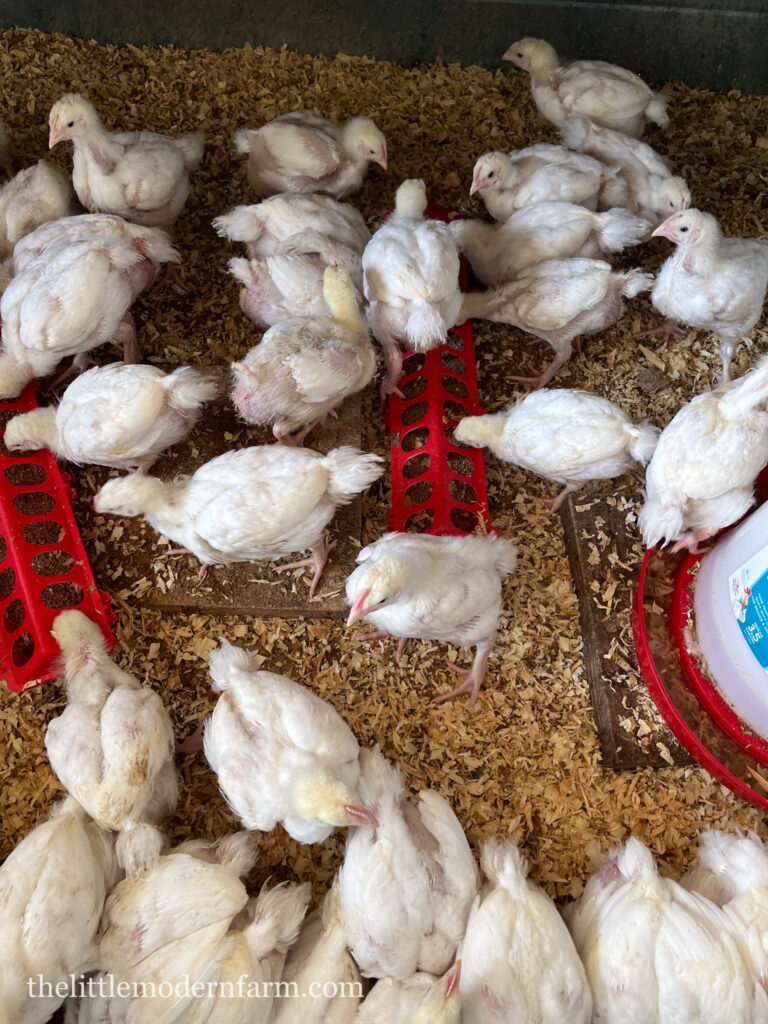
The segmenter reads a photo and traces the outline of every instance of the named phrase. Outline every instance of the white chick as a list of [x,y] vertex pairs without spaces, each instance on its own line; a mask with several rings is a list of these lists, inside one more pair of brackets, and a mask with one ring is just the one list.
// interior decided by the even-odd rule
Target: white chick
[[[72,978],[99,966],[96,937],[107,893],[119,878],[111,836],[89,820],[77,802],[69,798],[55,808],[48,820],[34,828],[12,851],[0,868],[0,954],[4,966],[0,977],[0,1019],[9,1024],[44,1024],[64,1001],[63,995],[56,995],[56,985],[67,988]],[[30,978],[36,986],[45,981],[46,987],[30,990]]]
[[[80,1022],[102,1020],[116,1024],[214,1020],[231,1023],[266,1024],[271,1012],[275,982],[279,982],[286,951],[296,939],[310,894],[310,885],[275,887],[250,900],[237,876],[247,870],[253,860],[237,835],[227,838],[212,857],[196,843],[181,845],[145,874],[118,885],[108,900],[102,925],[101,960],[114,979],[113,991],[126,982],[130,996],[109,998],[97,1018],[85,1003],[81,1007]],[[142,997],[137,990],[143,983],[149,987]]]
[[146,471],[162,452],[187,436],[199,418],[202,404],[216,398],[219,384],[190,367],[181,367],[169,374],[149,365],[116,363],[90,369],[69,385],[57,407],[39,408],[12,418],[6,426],[5,443],[10,451],[24,451],[47,447],[58,457],[77,464],[98,465]]
[[719,383],[729,381],[732,356],[739,341],[745,338],[761,317],[768,284],[768,240],[724,236],[715,218],[699,210],[691,209],[671,215],[652,234],[667,238],[678,247],[666,261],[656,279],[651,297],[655,308],[670,320],[713,332],[719,337],[722,373],[718,378]]
[[238,207],[214,219],[213,227],[221,237],[245,243],[250,259],[259,259],[274,254],[282,244],[292,237],[303,232],[313,232],[328,239],[361,251],[372,237],[360,212],[348,203],[341,203],[328,196],[295,194],[282,194],[271,197],[256,205]]
[[344,924],[341,914],[339,884],[336,880],[325,899],[321,910],[307,918],[296,943],[289,953],[282,973],[283,991],[292,984],[294,995],[287,994],[276,999],[270,1024],[354,1024],[363,990],[359,972],[347,949]]
[[455,689],[434,699],[438,703],[469,692],[469,710],[474,707],[494,644],[502,602],[502,580],[515,569],[517,549],[511,541],[499,537],[459,536],[454,537],[392,532],[386,534],[359,552],[356,568],[346,582],[346,597],[351,607],[346,626],[363,618],[378,629],[369,639],[390,635],[399,637],[398,660],[408,638],[435,639],[463,646],[476,646],[475,657],[470,671],[448,662],[448,666],[465,680]]
[[685,209],[691,202],[690,190],[682,177],[672,175],[667,162],[650,146],[619,132],[596,126],[583,119],[573,119],[561,128],[561,136],[567,146],[590,155],[619,169],[616,175],[606,181],[600,197],[601,207],[624,206],[655,225],[659,224],[673,212]]
[[42,224],[68,215],[72,210],[74,195],[69,179],[51,163],[41,160],[36,164],[20,172],[0,189],[0,260],[10,256],[16,243]]
[[565,485],[564,491],[546,505],[555,512],[569,494],[579,491],[586,481],[613,478],[632,470],[637,462],[644,465],[651,459],[660,431],[646,421],[635,425],[623,410],[605,398],[577,389],[551,389],[534,391],[500,413],[466,417],[455,427],[454,436],[459,442],[475,447],[488,447],[497,458]]
[[88,241],[103,236],[116,236],[132,246],[154,264],[180,262],[179,252],[173,248],[169,234],[159,228],[150,228],[136,224],[116,215],[108,214],[81,214],[62,218],[43,224],[17,242],[14,248],[13,261],[16,272],[23,270],[45,253],[48,257],[61,247],[76,243]]
[[765,975],[765,965],[757,933],[744,928],[736,917],[658,873],[650,851],[635,837],[609,854],[570,913],[570,927],[592,988],[595,1020],[639,1024],[677,1024],[682,1021],[715,1024],[749,1024],[766,1019],[766,995],[757,979]]
[[363,975],[403,980],[419,970],[440,974],[453,963],[477,889],[477,870],[472,853],[459,823],[446,801],[432,790],[421,790],[417,806],[408,800],[400,769],[388,763],[378,749],[361,750],[359,792],[364,802],[376,815],[376,824],[355,829],[348,835],[344,861],[339,873],[342,909],[349,948]]
[[768,952],[768,849],[756,834],[732,833],[708,829],[700,834],[696,865],[680,880],[684,886],[706,897],[718,905],[727,907],[747,927],[755,927],[761,937],[763,948]]
[[99,234],[79,242],[46,248],[13,279],[0,300],[0,317],[3,327],[3,352],[0,356],[0,396],[9,398],[16,397],[29,380],[46,376],[68,355],[77,355],[74,366],[83,370],[87,351],[111,340],[123,342],[126,362],[138,362],[140,355],[130,305],[155,277],[159,263],[179,260],[165,233],[151,229],[141,229],[141,235],[130,241],[116,234]]
[[340,199],[360,188],[370,163],[376,163],[387,170],[387,149],[385,137],[370,118],[354,116],[340,126],[305,110],[279,116],[258,129],[238,131],[234,137],[236,151],[248,156],[247,174],[250,184],[258,194],[267,196],[279,193],[325,193]]
[[424,181],[411,178],[402,183],[396,192],[395,209],[388,221],[375,233],[363,254],[363,268],[369,321],[373,334],[383,347],[388,376],[382,386],[382,396],[394,393],[400,394],[397,383],[402,373],[402,348],[425,352],[445,342],[448,331],[457,321],[461,304],[458,248],[446,223],[423,218],[427,203]]
[[76,608],[57,615],[51,631],[64,656],[67,705],[62,714],[49,722],[44,743],[52,768],[66,789],[102,827],[119,832],[116,847],[118,862],[130,875],[146,868],[159,854],[163,839],[152,824],[174,810],[177,798],[173,731],[170,719],[159,695],[119,668],[108,656],[100,627]]
[[457,962],[440,979],[429,973],[419,972],[403,980],[386,978],[377,982],[367,996],[354,1019],[354,1024],[461,1024],[461,995],[458,985],[461,964]]
[[638,244],[650,236],[653,225],[620,207],[600,214],[577,204],[558,201],[533,203],[516,211],[503,223],[494,224],[474,219],[457,219],[449,225],[462,253],[467,257],[477,278],[488,286],[496,286],[511,281],[527,267],[549,259],[581,257],[603,260],[608,253],[620,252],[627,246]]
[[301,430],[293,440],[298,443],[346,398],[360,391],[372,380],[376,367],[376,353],[370,339],[365,318],[360,309],[351,277],[345,267],[326,267],[324,272],[323,297],[330,315],[293,317],[280,322],[267,331],[258,345],[251,349],[242,361],[231,364],[234,381],[232,401],[245,422],[271,425],[278,441],[287,440],[292,433]]
[[249,654],[223,640],[220,648],[210,653],[209,668],[214,690],[222,693],[204,730],[204,751],[229,804],[247,828],[268,833],[279,821],[292,837],[303,843],[321,842],[337,828],[374,820],[363,806],[356,788],[359,776],[358,745],[353,733],[331,705],[286,677],[257,669]]
[[322,535],[339,505],[348,503],[382,474],[381,458],[350,447],[337,448],[325,455],[306,449],[266,445],[227,452],[203,465],[194,474],[168,482],[149,476],[134,475],[107,481],[93,500],[97,511],[130,516],[143,515],[154,529],[178,543],[201,561],[201,579],[208,565],[272,559],[311,547],[313,557],[277,567],[280,572],[310,565],[315,570],[309,593],[313,597],[333,543],[327,544]]
[[494,289],[466,294],[463,299],[461,319],[472,317],[512,325],[547,342],[555,350],[555,357],[540,375],[532,377],[512,377],[538,388],[548,383],[572,355],[574,339],[599,332],[614,324],[623,314],[623,297],[632,297],[651,288],[653,277],[636,269],[614,272],[608,263],[592,259],[575,258],[545,261],[527,268],[514,281]]
[[638,515],[638,525],[647,548],[678,541],[673,550],[685,547],[694,550],[697,544],[737,519],[755,501],[752,492],[755,479],[768,460],[768,357],[764,357],[754,368],[741,378],[698,396],[682,407],[662,432],[646,473],[647,498]]
[[81,95],[69,94],[55,103],[49,114],[49,149],[63,141],[72,140],[74,145],[73,184],[80,202],[89,211],[116,214],[146,226],[157,226],[171,230],[183,207],[189,192],[189,172],[196,168],[202,156],[204,137],[200,132],[172,138],[144,131],[109,133],[103,126],[93,105]]
[[616,171],[595,159],[548,144],[539,144],[512,153],[490,152],[483,155],[475,162],[469,196],[479,192],[489,214],[496,220],[505,221],[516,211],[534,203],[561,201],[580,205],[592,210],[596,209],[599,195],[605,183]]
[[585,972],[565,924],[550,897],[527,878],[528,866],[513,843],[488,840],[481,846],[481,867],[490,885],[472,908],[461,950],[461,1017],[463,1024],[487,1024],[513,1022],[517,1024],[588,1024],[592,1019],[592,999]]
[[541,115],[559,128],[575,116],[585,117],[598,124],[635,137],[642,135],[648,120],[664,128],[670,122],[666,110],[667,98],[651,90],[639,76],[619,66],[601,61],[580,60],[566,65],[561,64],[553,47],[544,40],[527,37],[511,45],[501,58],[530,73],[532,97]]
[[329,266],[343,266],[349,273],[353,283],[357,302],[362,305],[363,294],[362,275],[362,249],[346,245],[312,231],[305,231],[290,237],[280,245],[275,253],[260,260],[234,258],[229,261],[229,272],[244,285],[240,295],[240,306],[244,313],[258,325],[272,326],[290,317],[328,316],[329,308],[323,296],[325,268]]

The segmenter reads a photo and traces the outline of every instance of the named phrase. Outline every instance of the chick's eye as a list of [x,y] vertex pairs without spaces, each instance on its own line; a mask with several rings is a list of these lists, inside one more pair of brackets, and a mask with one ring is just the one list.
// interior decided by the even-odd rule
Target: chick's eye
[[490,178],[494,177],[495,173],[494,171],[489,171],[487,177]]
[[680,229],[681,233],[687,232],[689,230],[687,226],[681,226]]
[[525,55],[523,53],[519,52],[516,55],[520,58],[521,58]]
[[71,121],[67,123],[66,127],[70,128],[74,126],[74,121]]

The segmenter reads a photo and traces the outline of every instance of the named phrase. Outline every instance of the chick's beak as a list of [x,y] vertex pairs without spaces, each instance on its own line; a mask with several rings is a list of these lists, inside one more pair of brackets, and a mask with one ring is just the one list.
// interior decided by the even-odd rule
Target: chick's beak
[[652,232],[651,237],[665,237],[675,243],[678,239],[674,225],[671,221],[673,221],[676,215],[672,217],[668,218]]
[[347,627],[362,618],[367,612],[365,605],[370,593],[370,589],[368,588],[362,591],[352,606],[346,623]]
[[481,186],[481,173],[477,172],[474,176],[470,189],[469,194],[471,196],[477,192]]
[[378,821],[374,814],[365,808],[354,805],[346,805],[345,810],[351,817],[355,819],[355,823],[361,825],[368,825],[374,827],[378,827]]
[[517,48],[518,43],[512,43],[507,49],[504,53],[501,59],[507,61],[512,61],[515,55]]
[[455,990],[459,985],[461,969],[461,961],[459,958],[444,976],[445,986],[445,996],[446,1000],[450,998]]
[[63,141],[65,134],[59,125],[58,118],[54,118],[50,125],[49,136],[49,149],[51,149],[61,141]]
[[388,160],[386,146],[382,145],[379,156],[376,161],[385,171],[387,168]]

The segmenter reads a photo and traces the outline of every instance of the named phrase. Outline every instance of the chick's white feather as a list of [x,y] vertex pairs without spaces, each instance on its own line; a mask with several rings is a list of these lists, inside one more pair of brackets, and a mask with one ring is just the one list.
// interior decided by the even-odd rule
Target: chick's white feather
[[359,789],[364,802],[375,810],[377,826],[362,826],[350,834],[340,875],[341,901],[349,947],[363,975],[404,979],[419,969],[441,974],[453,961],[477,887],[477,872],[469,845],[449,805],[436,794],[426,790],[421,792],[418,808],[408,800],[399,769],[388,764],[378,749],[360,752],[361,775]]
[[[93,970],[99,963],[96,938],[107,892],[118,879],[113,839],[91,822],[76,801],[68,799],[56,808],[49,819],[36,827],[14,848],[0,868],[0,954],[4,960],[0,978],[0,1016],[17,1024],[44,1024],[65,999],[56,995],[56,985],[68,986],[70,976]],[[37,992],[29,987],[30,978],[51,984],[50,996],[46,985]]]
[[213,225],[219,236],[246,243],[249,257],[254,260],[274,254],[280,246],[292,237],[305,232],[313,232],[334,241],[362,251],[371,236],[359,211],[350,204],[339,202],[327,195],[280,194],[268,198],[256,205],[238,207],[214,219]]
[[17,242],[41,225],[69,215],[74,202],[74,194],[69,179],[52,164],[41,159],[37,164],[20,172],[0,189],[0,259],[9,258]]
[[103,126],[93,105],[81,95],[70,94],[56,102],[49,113],[50,146],[69,139],[74,143],[73,184],[79,200],[91,212],[113,213],[144,225],[172,228],[183,207],[189,192],[189,172],[196,167],[202,156],[204,135],[194,134],[172,138],[149,132],[110,133]]
[[349,808],[361,806],[356,788],[359,773],[357,740],[333,707],[288,678],[257,669],[248,653],[223,641],[221,648],[211,653],[209,664],[214,688],[222,694],[205,728],[204,745],[206,756],[231,807],[248,828],[271,832],[278,820],[293,837],[303,843],[320,842],[338,826],[356,821]]
[[[755,368],[741,378],[698,396],[682,408],[662,432],[646,473],[647,499],[638,516],[638,524],[647,547],[678,540],[691,526],[700,532],[699,540],[730,523],[719,516],[724,508],[739,515],[745,491],[749,493],[751,505],[753,483],[768,459],[768,357],[763,357]],[[707,513],[715,518],[707,522]]]
[[168,483],[152,477],[135,475],[107,481],[93,500],[97,510],[126,515],[143,515],[155,529],[189,549],[203,564],[230,564],[234,562],[271,559],[287,553],[306,550],[316,544],[339,505],[347,503],[381,474],[381,458],[350,448],[338,448],[325,455],[306,449],[272,445],[235,450],[210,460],[190,476]]
[[93,368],[80,376],[67,388],[58,407],[37,409],[14,418],[7,425],[5,439],[10,450],[27,450],[48,447],[58,456],[74,463],[148,469],[161,453],[187,436],[199,417],[202,403],[215,399],[218,389],[216,382],[190,367],[182,367],[168,374],[157,368],[142,364],[134,365],[116,363]]
[[473,906],[461,951],[462,1021],[466,1024],[489,1024],[514,1020],[523,1024],[558,1024],[566,1019],[571,1024],[588,1024],[592,1019],[592,999],[585,972],[566,926],[552,901],[545,892],[527,879],[527,865],[513,844],[487,840],[481,848],[481,866],[491,886]]
[[488,446],[497,457],[560,483],[573,484],[592,479],[610,479],[631,470],[637,462],[645,464],[650,460],[660,431],[648,423],[634,424],[620,408],[605,398],[577,389],[544,389],[529,394],[503,412],[477,417],[465,417],[454,430],[457,440],[477,447]]
[[64,656],[68,702],[64,712],[49,723],[44,740],[51,766],[67,790],[102,827],[120,832],[117,851],[122,866],[133,872],[146,866],[162,845],[155,830],[145,826],[153,823],[174,809],[177,795],[173,761],[174,743],[170,718],[159,696],[148,687],[142,687],[136,678],[118,668],[107,655],[101,628],[75,608],[57,615],[52,630]]
[[544,261],[528,268],[514,280],[505,285],[482,292],[469,293],[464,296],[461,314],[463,318],[473,317],[513,325],[549,343],[555,351],[555,358],[549,366],[535,381],[539,387],[549,382],[559,369],[570,357],[576,337],[598,332],[615,323],[623,313],[623,296],[631,297],[651,288],[653,277],[636,269],[614,272],[609,264],[598,260],[575,258]]
[[232,364],[235,385],[232,394],[234,404],[245,420],[254,423],[271,424],[278,439],[299,428],[310,426],[321,420],[347,397],[359,391],[369,383],[375,371],[376,358],[364,317],[359,307],[352,280],[344,267],[325,267],[323,294],[330,315],[296,317],[283,320],[270,329],[242,361]]
[[457,245],[446,223],[422,218],[427,204],[424,182],[416,179],[403,182],[396,195],[395,210],[387,222],[376,232],[363,253],[364,286],[370,326],[374,335],[383,347],[388,369],[385,391],[395,391],[402,365],[400,346],[426,352],[444,342],[449,328],[457,322],[461,301],[458,279],[459,261]]
[[370,118],[356,117],[339,126],[306,110],[280,115],[259,129],[238,131],[234,137],[236,150],[248,156],[247,172],[250,184],[258,194],[268,196],[277,193],[324,193],[340,198],[360,188],[370,162],[376,162],[387,168],[386,139]]
[[491,287],[511,281],[527,267],[545,260],[573,257],[602,258],[609,252],[619,252],[627,246],[641,243],[649,234],[653,225],[624,209],[616,209],[598,213],[572,203],[557,201],[546,201],[532,204],[516,211],[500,225],[478,220],[455,220],[449,225],[462,253],[466,256],[479,280]]
[[653,92],[640,77],[622,67],[601,61],[581,60],[566,64],[560,62],[553,47],[544,40],[527,37],[509,46],[503,58],[530,73],[532,95],[541,115],[560,128],[577,116],[634,137],[640,136],[649,120],[663,127],[667,125],[666,97]]

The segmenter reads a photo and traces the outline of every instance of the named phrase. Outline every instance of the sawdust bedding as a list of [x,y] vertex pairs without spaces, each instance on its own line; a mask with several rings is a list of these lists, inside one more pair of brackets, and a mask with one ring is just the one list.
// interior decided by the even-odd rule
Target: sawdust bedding
[[[450,800],[473,843],[489,835],[506,836],[522,845],[536,879],[558,898],[578,894],[589,871],[589,856],[634,832],[648,842],[670,873],[680,872],[690,860],[698,828],[761,827],[761,815],[697,768],[609,772],[602,769],[583,666],[578,611],[559,522],[528,497],[554,493],[549,484],[487,459],[490,509],[497,528],[520,543],[519,568],[507,582],[499,638],[476,714],[469,715],[464,699],[435,707],[428,699],[454,682],[443,666],[446,656],[466,662],[470,654],[429,642],[412,643],[398,668],[389,643],[359,644],[340,622],[164,615],[141,607],[102,566],[97,582],[118,595],[117,659],[161,692],[181,737],[213,706],[205,660],[221,635],[247,647],[271,669],[291,676],[334,704],[364,744],[378,743],[415,786],[433,786]],[[424,176],[432,200],[481,214],[467,197],[473,163],[479,153],[555,138],[532,104],[526,75],[438,64],[405,69],[385,62],[342,56],[332,59],[250,48],[220,52],[106,46],[16,29],[0,36],[4,112],[20,167],[45,154],[48,108],[63,92],[82,91],[92,99],[109,127],[207,132],[206,151],[177,231],[188,294],[157,286],[136,307],[139,336],[150,362],[219,365],[243,354],[260,335],[237,307],[238,287],[225,271],[233,250],[210,229],[211,217],[252,197],[230,141],[232,131],[305,106],[336,120],[361,112],[372,116],[388,137],[391,158],[387,174],[375,167],[354,201],[373,224],[404,177]],[[764,234],[768,175],[768,101],[765,97],[695,91],[675,82],[665,86],[672,124],[647,136],[690,182],[695,204],[715,213],[730,233]],[[631,332],[652,320],[646,296],[634,301],[617,327],[589,341],[558,376],[558,385],[586,387],[617,400],[630,414],[664,425],[684,401],[706,386],[718,362],[716,341],[699,332],[660,346],[632,342]],[[61,793],[43,752],[44,729],[65,703],[59,686],[50,684],[24,695],[0,695],[0,857],[4,857]],[[476,325],[480,396],[492,411],[515,397],[505,374],[549,358],[549,350],[510,328]],[[180,760],[181,798],[168,832],[172,839],[224,833],[237,827],[201,754]],[[261,842],[261,857],[253,878],[310,878],[323,890],[339,865],[343,836],[302,848],[278,829]],[[389,495],[386,480],[373,487],[363,503],[363,543],[383,532]],[[363,448],[387,455],[388,439],[373,391],[363,401]],[[764,326],[737,353],[735,371],[742,372],[768,345]],[[623,260],[656,268],[669,247],[656,240]],[[114,528],[111,520],[86,531],[90,557],[99,564],[100,532]],[[95,483],[86,470],[74,470],[74,482],[87,502]],[[637,481],[629,478],[602,487],[630,497]],[[52,156],[61,167],[71,168],[71,148],[62,145]],[[658,391],[645,387],[649,369],[666,376]]]

